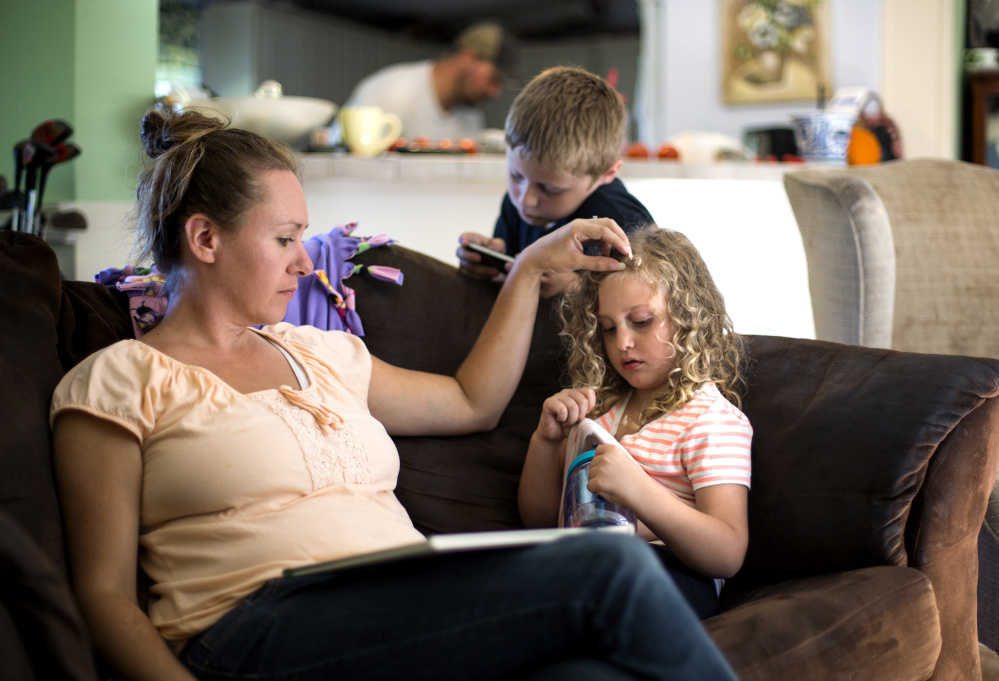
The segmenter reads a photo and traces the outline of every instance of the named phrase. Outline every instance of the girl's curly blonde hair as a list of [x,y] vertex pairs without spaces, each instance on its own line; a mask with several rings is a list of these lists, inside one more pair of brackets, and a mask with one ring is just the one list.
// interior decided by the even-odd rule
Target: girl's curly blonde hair
[[645,406],[638,425],[642,426],[661,415],[679,409],[691,399],[702,384],[712,380],[724,396],[737,406],[741,406],[743,339],[734,332],[721,295],[699,253],[687,238],[678,232],[650,225],[629,234],[634,258],[621,258],[627,269],[613,273],[587,272],[581,275],[578,287],[566,293],[559,308],[563,326],[561,336],[568,349],[567,373],[575,388],[592,387],[596,393],[596,406],[591,416],[602,415],[632,388],[609,363],[597,317],[599,286],[611,276],[629,276],[651,285],[656,293],[653,304],[669,315],[674,331],[673,339],[661,339],[675,350],[676,366],[668,375],[668,387]]

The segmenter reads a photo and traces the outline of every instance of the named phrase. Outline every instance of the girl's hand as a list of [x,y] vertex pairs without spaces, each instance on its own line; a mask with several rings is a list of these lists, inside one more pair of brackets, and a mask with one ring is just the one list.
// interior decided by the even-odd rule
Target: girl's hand
[[559,441],[565,438],[568,430],[572,426],[580,422],[595,406],[595,392],[590,388],[583,389],[566,389],[551,397],[545,401],[537,432],[540,437],[550,441]]
[[626,450],[617,445],[604,444],[598,446],[589,468],[589,481],[586,489],[616,504],[630,508],[632,504],[629,500],[634,499],[636,494],[640,494],[643,487],[651,479]]

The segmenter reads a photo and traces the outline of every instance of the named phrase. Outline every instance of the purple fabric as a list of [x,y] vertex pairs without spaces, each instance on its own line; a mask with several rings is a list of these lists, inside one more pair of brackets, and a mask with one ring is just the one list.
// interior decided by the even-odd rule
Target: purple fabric
[[363,336],[363,328],[359,317],[353,307],[353,292],[341,283],[354,272],[354,265],[348,261],[362,240],[347,234],[347,229],[354,229],[352,224],[346,228],[337,227],[327,233],[311,237],[304,244],[316,270],[325,270],[330,283],[348,303],[346,310],[341,311],[321,280],[315,275],[300,278],[299,287],[289,305],[283,321],[298,325],[308,324],[321,329],[347,331],[358,336]]
[[[356,272],[364,271],[378,279],[402,284],[403,276],[397,269],[386,267],[368,267],[348,262],[354,255],[374,247],[391,244],[393,240],[384,235],[361,238],[350,236],[358,223],[351,223],[305,240],[304,246],[314,266],[315,274],[300,278],[299,287],[289,304],[283,321],[296,325],[309,325],[325,330],[340,330],[359,336],[364,336],[362,324],[354,306],[355,293],[342,282]],[[165,312],[166,304],[162,283],[144,280],[126,281],[139,275],[156,274],[156,270],[140,269],[130,266],[123,269],[109,268],[97,274],[94,279],[109,288],[124,291],[129,297],[135,337],[139,337],[158,323]]]
[[133,330],[135,338],[139,338],[158,324],[166,313],[167,299],[164,293],[163,279],[155,268],[139,268],[127,265],[124,269],[108,268],[95,275],[95,281],[109,288],[124,292],[128,297]]

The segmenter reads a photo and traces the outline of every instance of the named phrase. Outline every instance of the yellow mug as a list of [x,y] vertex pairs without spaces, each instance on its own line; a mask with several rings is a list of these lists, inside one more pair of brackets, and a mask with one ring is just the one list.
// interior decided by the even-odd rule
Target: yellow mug
[[397,114],[386,112],[376,106],[344,107],[340,113],[344,141],[352,154],[367,157],[374,156],[386,149],[397,140],[401,132],[401,122]]

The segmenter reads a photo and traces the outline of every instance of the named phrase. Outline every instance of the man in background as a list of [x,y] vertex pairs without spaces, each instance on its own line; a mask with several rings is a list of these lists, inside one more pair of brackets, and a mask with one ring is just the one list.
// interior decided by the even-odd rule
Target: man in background
[[513,39],[502,27],[491,23],[480,23],[467,28],[456,38],[451,52],[437,59],[399,64],[383,68],[363,79],[354,89],[344,107],[374,105],[399,116],[402,124],[402,137],[410,140],[423,135],[433,142],[445,138],[456,140],[466,137],[474,138],[485,126],[481,105],[500,95],[506,82],[515,75],[517,55]]

